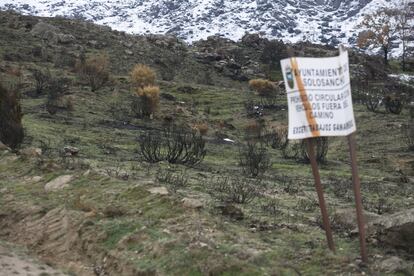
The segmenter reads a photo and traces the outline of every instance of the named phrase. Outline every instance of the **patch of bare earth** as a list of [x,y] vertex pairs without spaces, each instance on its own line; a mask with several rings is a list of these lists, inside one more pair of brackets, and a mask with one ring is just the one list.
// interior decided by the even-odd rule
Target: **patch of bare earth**
[[[101,241],[106,238],[106,234],[94,227],[94,223],[90,218],[93,214],[71,210],[62,207],[58,207],[48,211],[43,208],[34,206],[25,206],[11,201],[9,206],[0,211],[0,236],[9,242],[26,246],[32,254],[36,255],[41,261],[66,270],[78,276],[107,275],[136,275],[137,271],[130,269],[128,264],[122,261],[97,245],[99,241]],[[3,256],[9,258],[16,259],[16,264],[12,265],[19,268],[22,266],[14,256],[11,257]],[[13,272],[5,275],[6,276],[13,275]],[[39,274],[29,274],[37,276]]]

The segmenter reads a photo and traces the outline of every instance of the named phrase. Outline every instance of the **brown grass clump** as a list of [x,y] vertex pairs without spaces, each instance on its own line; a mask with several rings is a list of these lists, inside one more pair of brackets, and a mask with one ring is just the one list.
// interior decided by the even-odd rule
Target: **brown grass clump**
[[205,136],[208,132],[209,129],[208,124],[204,123],[199,123],[197,124],[196,124],[192,127],[195,129],[201,134],[199,135]]
[[141,89],[147,86],[154,86],[156,77],[155,72],[148,66],[141,64],[137,64],[132,70],[130,74],[131,85],[135,88],[141,88]]
[[274,83],[268,80],[262,79],[253,79],[249,81],[249,87],[256,92],[259,96],[266,97],[272,96],[276,91],[276,87]]
[[141,113],[144,116],[150,116],[154,114],[157,110],[159,106],[160,96],[160,90],[158,86],[146,86],[146,87],[138,89],[137,94],[140,99],[140,103]]
[[255,121],[250,121],[244,128],[245,134],[248,139],[256,138],[260,137],[263,126],[257,122]]
[[108,83],[110,79],[109,66],[109,59],[108,55],[104,54],[99,54],[77,61],[75,68],[76,72],[79,74],[80,78],[86,81],[90,86],[92,91],[95,91],[101,88],[107,83]]

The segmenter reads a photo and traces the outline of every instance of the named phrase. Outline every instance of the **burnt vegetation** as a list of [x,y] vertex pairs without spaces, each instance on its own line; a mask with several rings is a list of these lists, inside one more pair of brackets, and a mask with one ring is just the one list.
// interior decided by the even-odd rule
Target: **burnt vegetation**
[[159,131],[149,131],[145,134],[139,137],[139,150],[138,148],[139,157],[143,160],[150,163],[155,163],[163,161],[166,161],[173,164],[182,164],[192,166],[201,162],[206,155],[205,142],[200,134],[192,130],[182,126],[171,126]]

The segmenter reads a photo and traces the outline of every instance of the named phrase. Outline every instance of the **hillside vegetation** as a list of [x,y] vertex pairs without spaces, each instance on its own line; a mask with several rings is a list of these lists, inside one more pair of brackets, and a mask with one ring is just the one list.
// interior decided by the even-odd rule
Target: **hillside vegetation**
[[[402,244],[385,238],[373,228],[368,233],[369,265],[360,263],[348,148],[345,137],[318,140],[320,168],[338,253],[333,254],[327,248],[311,172],[302,141],[286,142],[287,107],[278,60],[287,56],[287,45],[251,34],[236,42],[217,37],[197,42],[190,46],[171,36],[134,36],[82,21],[31,17],[0,11],[0,76],[6,91],[17,90],[20,97],[24,138],[21,144],[0,146],[0,239],[26,246],[43,260],[76,275],[334,275],[390,273],[405,275],[413,275],[412,237]],[[358,161],[366,216],[369,221],[414,208],[413,108],[409,104],[413,99],[412,85],[388,77],[397,61],[391,61],[390,68],[384,69],[381,57],[364,56],[351,51],[354,110],[357,124]],[[337,49],[303,43],[290,46],[295,54],[303,56],[335,56]],[[397,268],[386,265],[394,258],[398,259]]]

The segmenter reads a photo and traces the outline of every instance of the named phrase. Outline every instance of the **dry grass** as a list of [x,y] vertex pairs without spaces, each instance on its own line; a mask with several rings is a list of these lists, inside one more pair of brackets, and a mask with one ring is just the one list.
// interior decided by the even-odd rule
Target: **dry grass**
[[131,84],[134,88],[141,88],[141,89],[147,86],[154,86],[155,82],[156,76],[155,72],[148,66],[141,64],[137,64],[133,69],[130,74],[130,78]]

